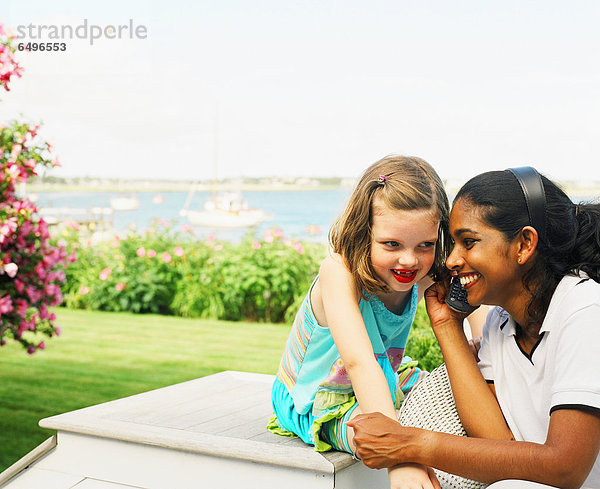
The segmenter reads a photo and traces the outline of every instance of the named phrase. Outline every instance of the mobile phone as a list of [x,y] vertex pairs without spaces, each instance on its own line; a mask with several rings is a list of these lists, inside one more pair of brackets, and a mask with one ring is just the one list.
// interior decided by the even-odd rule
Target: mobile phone
[[471,306],[468,302],[468,293],[464,286],[460,282],[459,277],[454,277],[451,282],[450,290],[446,299],[446,303],[449,307],[457,312],[463,313],[467,313],[471,310]]

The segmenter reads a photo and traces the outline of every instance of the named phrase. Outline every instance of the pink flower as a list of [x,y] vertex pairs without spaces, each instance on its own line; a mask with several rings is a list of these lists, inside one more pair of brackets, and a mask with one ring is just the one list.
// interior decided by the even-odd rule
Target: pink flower
[[[59,288],[57,293],[55,294],[54,298],[51,302],[50,305],[54,307],[59,305],[61,304],[63,300],[62,293]],[[52,313],[51,316],[53,315]]]
[[5,314],[9,313],[13,311],[13,306],[12,299],[7,295],[6,295],[1,298],[0,299],[0,314]]
[[12,217],[7,219],[5,223],[0,227],[0,235],[7,237],[11,234],[15,232],[18,226],[17,218],[16,217]]
[[32,286],[27,286],[26,291],[26,293],[31,302],[35,304],[36,303],[43,297],[43,292],[37,289]]
[[265,233],[264,241],[268,243],[272,243],[274,241],[274,237],[272,233],[268,231],[267,231],[266,235]]
[[121,282],[119,282],[115,285],[115,289],[120,292],[120,291],[124,290],[125,286],[125,284]]
[[111,273],[111,269],[110,268],[106,268],[102,270],[99,275],[99,279],[103,281],[107,280],[107,279]]
[[183,233],[184,232],[192,232],[191,227],[189,225],[184,223],[181,227]]
[[156,255],[156,251],[153,249],[149,249],[147,253],[147,256],[151,258],[155,257]]
[[164,252],[162,255],[162,258],[165,263],[170,263],[172,261],[172,257],[171,256],[168,252]]
[[40,280],[43,280],[46,276],[46,270],[44,266],[44,263],[38,263],[35,267],[35,272]]
[[83,286],[81,288],[80,286],[79,292],[78,290],[79,295],[87,295],[90,291],[89,287]]
[[54,270],[49,273],[48,272],[47,279],[50,281],[58,281],[62,283],[66,282],[66,276],[64,270]]
[[16,299],[17,313],[21,318],[25,319],[27,314],[28,306],[27,302],[23,299],[18,298],[20,299]]
[[304,252],[302,245],[300,242],[294,242],[293,247],[299,254],[303,254]]
[[67,220],[63,221],[63,223],[65,226],[77,231],[78,230],[80,229],[80,225],[76,222],[71,220]]
[[43,350],[45,349],[45,344],[43,341],[39,343],[37,347],[38,349]]
[[44,304],[42,304],[39,308],[39,316],[41,320],[49,319],[50,315],[50,314],[46,305]]
[[180,257],[184,255],[184,251],[182,247],[181,246],[177,246],[176,248],[175,246],[174,252],[175,256]]
[[34,138],[37,134],[37,133],[40,129],[40,125],[37,125],[32,128],[29,128],[29,133],[30,133],[32,138]]
[[207,240],[210,242],[214,241],[216,239],[214,235],[213,234],[209,234],[211,235],[208,235]]
[[224,248],[223,244],[218,244],[214,246],[214,251],[220,251]]
[[141,257],[145,256],[146,252],[146,251],[144,247],[139,247],[136,252],[137,256]]
[[21,294],[24,292],[25,288],[25,284],[21,281],[18,279],[16,279],[14,283],[16,291],[20,294]]
[[22,150],[22,145],[20,144],[14,144],[11,151],[11,155],[13,156],[17,156],[21,154]]
[[24,333],[30,329],[30,325],[28,321],[22,320],[24,321],[20,321],[17,329],[17,333],[20,337]]
[[276,228],[273,230],[273,234],[276,238],[281,239],[284,237],[284,233],[282,229],[278,228]]
[[306,231],[310,234],[316,235],[322,233],[322,231],[321,227],[313,224],[312,224],[308,226],[307,225]]
[[256,241],[252,243],[252,248],[256,250],[260,249],[261,247],[261,246],[260,242]]
[[36,347],[32,345],[27,348],[27,353],[31,355],[35,353],[36,351]]

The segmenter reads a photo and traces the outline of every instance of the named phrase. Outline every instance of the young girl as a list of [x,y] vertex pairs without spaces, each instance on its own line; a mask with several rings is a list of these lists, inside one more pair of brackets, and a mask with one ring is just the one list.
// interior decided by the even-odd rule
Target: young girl
[[[272,402],[276,417],[270,424],[270,429],[281,434],[294,433],[321,452],[332,448],[353,454],[353,432],[345,426],[345,422],[361,412],[379,411],[394,419],[402,397],[401,387],[407,389],[416,382],[415,376],[402,387],[398,375],[408,335],[415,315],[417,304],[442,268],[445,256],[449,204],[442,182],[431,166],[420,158],[389,156],[374,164],[365,171],[350,198],[347,208],[330,231],[330,242],[334,253],[325,259],[296,317],[272,390]],[[439,487],[431,470],[431,482],[426,468],[414,465],[390,470],[391,487]]]
[[460,317],[445,306],[443,288],[438,284],[426,292],[426,301],[433,328],[442,350],[460,418],[471,439],[412,428],[401,428],[378,415],[367,415],[353,420],[359,454],[369,467],[384,467],[406,462],[422,463],[459,475],[488,483],[501,480],[494,488],[533,488],[553,486],[568,488],[600,488],[600,204],[576,205],[553,183],[530,168],[482,174],[470,180],[457,194],[450,217],[450,230],[456,244],[446,264],[467,286],[469,303],[498,305],[488,314],[477,366],[460,327]]

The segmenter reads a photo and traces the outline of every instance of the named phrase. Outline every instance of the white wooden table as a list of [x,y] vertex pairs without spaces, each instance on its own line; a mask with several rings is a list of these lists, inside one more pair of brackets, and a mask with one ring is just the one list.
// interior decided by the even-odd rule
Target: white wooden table
[[261,489],[274,488],[296,489],[329,488],[345,489],[364,488],[374,489],[389,487],[386,471],[371,470],[356,462],[347,454],[333,451],[321,454],[298,439],[278,436],[266,431],[266,424],[271,414],[270,391],[274,376],[229,371],[45,419],[39,422],[42,427],[57,430],[57,435],[0,475],[0,489],[117,489],[126,487],[148,489],[227,488]]

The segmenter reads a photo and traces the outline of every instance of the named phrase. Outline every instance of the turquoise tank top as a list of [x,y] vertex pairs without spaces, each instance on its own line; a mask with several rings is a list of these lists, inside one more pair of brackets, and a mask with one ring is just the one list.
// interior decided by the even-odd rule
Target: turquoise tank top
[[[305,414],[312,408],[315,418],[320,416],[350,399],[354,394],[350,380],[328,328],[321,326],[315,318],[310,301],[310,295],[314,281],[297,314],[285,348],[278,372],[277,377],[287,388],[293,400],[296,411],[301,414]],[[414,285],[409,299],[403,311],[399,314],[391,313],[376,296],[364,293],[366,298],[361,298],[359,308],[377,360],[385,375],[394,402],[398,407],[398,379],[396,374],[401,364],[409,332],[415,316],[418,300],[417,286]]]

